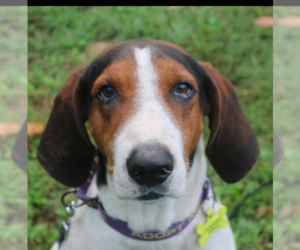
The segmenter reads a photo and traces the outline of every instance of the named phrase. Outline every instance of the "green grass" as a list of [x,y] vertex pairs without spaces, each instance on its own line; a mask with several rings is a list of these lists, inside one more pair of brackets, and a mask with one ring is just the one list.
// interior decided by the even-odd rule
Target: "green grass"
[[[264,28],[251,24],[252,19],[266,15],[272,15],[272,7],[191,7],[177,8],[155,7],[29,7],[29,80],[28,84],[29,104],[28,117],[30,121],[42,120],[46,124],[55,94],[76,67],[92,61],[100,51],[93,51],[93,45],[99,41],[118,42],[140,38],[166,40],[179,45],[187,50],[190,55],[199,60],[211,62],[220,72],[234,84],[241,105],[253,130],[259,141],[261,150],[259,161],[247,177],[240,182],[232,185],[223,182],[210,166],[208,172],[217,194],[230,213],[234,207],[247,194],[265,182],[272,179],[272,47],[273,32],[271,28]],[[62,220],[66,218],[66,213],[59,201],[62,192],[69,189],[50,178],[36,160],[36,148],[39,142],[38,136],[29,141],[29,193],[28,197],[29,225],[29,250],[48,249],[57,236]],[[272,249],[272,219],[263,215],[257,218],[255,213],[259,207],[272,204],[272,187],[270,186],[261,190],[246,201],[235,220],[231,223],[239,249],[264,250]],[[204,133],[206,143],[208,138],[207,120]]]
[[[5,123],[14,123],[21,126],[26,118],[26,104],[27,96],[26,92],[27,86],[27,70],[26,66],[27,54],[27,40],[26,25],[27,7],[15,7],[1,6],[0,9],[0,124]],[[18,249],[22,250],[27,248],[27,177],[16,165],[11,158],[12,148],[16,140],[16,134],[5,134],[1,133],[0,138],[0,249],[5,249],[9,250]]]
[[3,141],[5,145],[5,149],[1,148],[0,171],[0,211],[0,245],[1,249],[17,249],[24,250],[27,246],[27,229],[26,225],[27,215],[27,177],[16,165],[10,157],[11,149],[15,141],[15,136],[11,136],[0,142],[0,146],[3,146]]
[[[299,76],[300,54],[299,48],[300,40],[300,29],[297,27],[284,27],[278,25],[274,27],[274,128],[281,139],[284,146],[284,157],[274,172],[274,249],[279,250],[283,249],[294,250],[299,249],[300,245],[300,240],[299,235],[300,231],[299,202],[299,183],[295,186],[291,186],[285,189],[281,189],[292,183],[299,180],[299,163],[300,159],[299,150],[299,142],[300,138],[299,127],[299,121],[300,117],[299,108],[300,102],[299,96],[300,92],[299,85]],[[276,7],[274,13],[274,19],[290,16],[300,16],[300,7]]]

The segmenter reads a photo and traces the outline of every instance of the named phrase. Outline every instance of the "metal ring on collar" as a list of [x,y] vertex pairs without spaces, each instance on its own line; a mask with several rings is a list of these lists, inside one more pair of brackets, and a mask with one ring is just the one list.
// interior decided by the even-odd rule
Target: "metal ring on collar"
[[[74,194],[76,193],[76,189],[72,189],[68,191],[67,191],[64,193],[63,194],[61,197],[61,201],[64,206],[68,207],[72,207],[72,204],[69,204],[64,201],[65,196],[66,196],[71,193],[75,193]],[[78,205],[75,205],[75,208],[79,207],[85,204],[84,202]]]
[[[203,201],[208,200],[209,202],[210,198],[212,198],[213,202],[212,207],[210,208],[214,208],[215,204],[215,197],[213,196],[208,196],[204,199],[206,200]],[[203,213],[204,214],[205,214],[205,210],[204,212],[203,207],[204,202],[203,203],[202,205],[201,203],[201,210]]]

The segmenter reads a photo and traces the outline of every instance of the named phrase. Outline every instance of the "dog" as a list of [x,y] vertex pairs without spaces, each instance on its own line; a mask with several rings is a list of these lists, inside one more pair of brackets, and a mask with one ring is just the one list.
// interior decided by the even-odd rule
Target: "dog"
[[[166,41],[143,39],[138,39],[114,45],[103,51],[91,64],[77,68],[58,92],[47,124],[41,138],[37,153],[40,163],[53,178],[65,185],[77,188],[86,182],[95,156],[95,146],[92,144],[84,122],[89,121],[89,129],[100,156],[97,168],[97,173],[93,178],[87,192],[89,196],[98,196],[105,211],[112,219],[124,223],[138,237],[155,237],[143,232],[156,231],[155,238],[169,236],[163,240],[141,240],[124,235],[108,225],[99,211],[89,206],[82,206],[76,209],[67,238],[54,244],[52,249],[69,250],[91,250],[136,249],[140,250],[175,249],[236,250],[234,237],[230,225],[212,230],[205,244],[201,246],[197,242],[205,238],[195,232],[197,225],[206,223],[207,219],[206,211],[211,208],[215,217],[222,205],[214,194],[210,184],[206,199],[201,202],[201,208],[197,207],[207,179],[207,169],[205,154],[218,175],[227,183],[234,183],[242,179],[256,163],[259,155],[259,145],[239,104],[232,84],[209,63],[195,60],[183,48]],[[210,136],[205,149],[202,134],[205,114],[209,119]],[[192,214],[193,219],[185,229],[178,227],[179,233],[168,229],[172,225],[190,218]],[[227,219],[222,214],[220,220]]]

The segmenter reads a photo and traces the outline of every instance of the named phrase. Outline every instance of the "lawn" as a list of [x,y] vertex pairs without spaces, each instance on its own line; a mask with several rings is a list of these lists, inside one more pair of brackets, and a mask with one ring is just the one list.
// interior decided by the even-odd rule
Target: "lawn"
[[[13,250],[17,249],[22,250],[27,249],[27,176],[14,162],[12,158],[12,149],[16,142],[17,133],[26,119],[27,107],[27,23],[27,7],[21,7],[1,6],[0,9],[0,249]],[[23,163],[26,167],[26,153]]]
[[[251,23],[254,18],[272,14],[272,7],[29,7],[28,46],[29,71],[28,76],[28,119],[32,122],[41,121],[45,126],[51,109],[53,100],[58,90],[77,66],[89,63],[105,48],[111,44],[138,38],[146,38],[170,41],[186,49],[190,55],[199,60],[211,62],[221,73],[233,83],[240,103],[259,142],[261,151],[259,160],[254,168],[242,181],[230,185],[223,182],[210,166],[208,173],[217,194],[230,213],[233,209],[247,194],[273,178],[272,173],[272,127],[273,118],[272,113],[273,33],[272,28],[260,27]],[[28,140],[28,238],[30,250],[49,249],[57,236],[59,227],[67,215],[64,208],[60,203],[61,193],[69,189],[48,176],[36,159],[36,149],[40,138],[38,134]],[[272,204],[272,184],[262,189],[247,200],[231,224],[235,236],[238,249],[269,250],[273,248],[273,220],[269,213],[258,214],[258,211],[269,211]],[[206,119],[204,137],[206,143],[209,135]]]
[[[300,248],[300,240],[299,236],[300,232],[300,216],[299,192],[300,182],[299,174],[300,176],[299,161],[300,161],[299,148],[300,135],[299,130],[299,121],[300,117],[299,108],[300,101],[299,96],[300,92],[299,83],[299,76],[300,54],[299,46],[300,42],[300,31],[299,27],[288,27],[277,25],[274,28],[274,110],[274,127],[284,146],[284,156],[281,162],[274,171],[274,249],[277,250],[285,249],[290,250],[295,250]],[[292,16],[296,16],[300,17],[300,7],[276,7],[274,10],[274,20],[285,17]],[[298,182],[296,186],[290,184]]]

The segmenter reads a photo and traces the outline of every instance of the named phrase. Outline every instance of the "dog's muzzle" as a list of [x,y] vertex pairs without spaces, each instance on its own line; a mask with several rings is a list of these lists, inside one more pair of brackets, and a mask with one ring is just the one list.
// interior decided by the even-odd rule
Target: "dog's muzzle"
[[138,184],[142,186],[153,187],[160,184],[164,182],[172,172],[174,163],[173,157],[170,152],[166,148],[159,144],[148,144],[144,145],[140,145],[134,148],[131,153],[126,162],[127,170],[130,177]]

